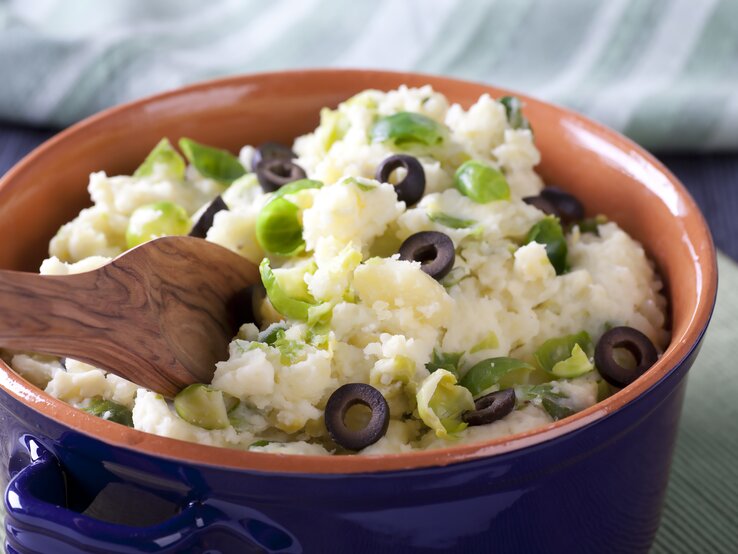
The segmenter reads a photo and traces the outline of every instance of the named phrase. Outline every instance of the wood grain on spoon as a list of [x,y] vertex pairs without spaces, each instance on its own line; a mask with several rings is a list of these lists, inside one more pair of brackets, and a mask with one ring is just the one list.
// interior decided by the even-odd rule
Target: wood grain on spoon
[[193,237],[165,237],[151,241],[129,251],[96,270],[75,275],[55,276],[0,270],[0,347],[66,356],[92,364],[169,397],[193,382],[211,382],[215,362],[227,358],[227,346],[251,306],[246,287],[259,281],[258,268],[244,258],[220,246]]

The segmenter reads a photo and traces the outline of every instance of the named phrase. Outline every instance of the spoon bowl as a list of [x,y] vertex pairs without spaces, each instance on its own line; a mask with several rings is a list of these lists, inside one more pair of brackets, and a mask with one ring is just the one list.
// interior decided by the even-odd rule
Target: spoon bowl
[[95,365],[170,398],[190,383],[211,381],[215,363],[227,357],[227,345],[250,312],[250,297],[247,287],[259,281],[258,268],[244,258],[218,245],[193,237],[174,236],[159,238],[143,244],[121,255],[96,270],[67,276],[42,275],[0,270],[0,347],[66,356]]

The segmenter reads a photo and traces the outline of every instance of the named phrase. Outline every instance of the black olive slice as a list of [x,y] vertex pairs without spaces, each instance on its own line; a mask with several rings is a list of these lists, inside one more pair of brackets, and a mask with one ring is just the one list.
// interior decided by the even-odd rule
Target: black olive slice
[[416,261],[421,263],[421,269],[436,280],[440,280],[449,273],[453,266],[455,259],[455,248],[452,240],[443,233],[435,231],[424,231],[412,235],[405,240],[399,248],[400,259],[410,261]]
[[402,167],[406,170],[406,175],[395,187],[398,200],[405,202],[406,206],[411,206],[417,203],[422,197],[424,193],[426,183],[424,169],[417,159],[409,155],[398,154],[386,158],[378,167],[376,171],[376,180],[384,183],[388,183],[392,172]]
[[583,219],[585,215],[584,205],[574,196],[556,187],[551,186],[543,189],[539,196],[531,196],[523,198],[524,202],[537,208],[545,213],[559,217],[562,223],[566,225],[574,223]]
[[295,153],[288,147],[282,144],[274,142],[266,142],[257,147],[254,153],[251,163],[252,171],[255,171],[261,162],[276,159],[291,160],[297,157]]
[[266,291],[262,283],[258,282],[243,289],[229,300],[228,308],[228,312],[235,315],[233,323],[233,331],[235,335],[242,324],[249,323],[253,323],[260,329],[262,325],[260,310],[263,301],[266,297]]
[[559,216],[558,215],[556,208],[552,203],[552,202],[543,197],[544,196],[533,196],[525,197],[522,199],[525,203],[533,206],[547,214]]
[[556,213],[564,224],[570,224],[582,220],[585,215],[584,205],[573,195],[554,186],[550,186],[543,189],[540,194],[542,198],[549,201],[556,208]]
[[273,192],[277,190],[282,186],[291,182],[306,178],[306,172],[299,166],[290,160],[276,158],[262,161],[256,169],[257,178],[264,192]]
[[[329,434],[335,443],[349,450],[358,451],[376,442],[385,435],[389,424],[389,408],[385,399],[379,390],[367,384],[359,383],[350,383],[340,387],[331,394],[325,407],[325,423]],[[355,430],[349,428],[345,421],[346,414],[351,407],[361,403],[371,410],[371,416],[367,424],[363,429]]]
[[462,413],[462,420],[472,426],[488,424],[503,418],[514,410],[516,403],[515,389],[512,388],[494,392],[481,397],[475,401],[475,410]]
[[[657,349],[647,336],[636,329],[625,326],[613,327],[603,334],[596,345],[594,357],[595,365],[602,376],[608,383],[621,388],[626,386],[633,382],[656,362],[658,358]],[[635,360],[635,368],[624,367],[617,362],[614,355],[617,348],[622,348],[628,351]]]
[[228,210],[228,207],[221,196],[217,196],[208,206],[190,231],[189,236],[200,238],[205,238],[208,230],[212,227],[215,214],[223,210]]

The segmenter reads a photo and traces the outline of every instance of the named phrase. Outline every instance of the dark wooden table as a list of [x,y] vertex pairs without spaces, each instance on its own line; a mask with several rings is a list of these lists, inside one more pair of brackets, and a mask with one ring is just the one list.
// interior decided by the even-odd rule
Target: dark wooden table
[[[738,241],[734,238],[738,231],[738,154],[677,154],[657,153],[658,157],[682,180],[696,200],[710,225],[717,246],[734,259],[738,261]],[[0,176],[27,153],[44,140],[54,134],[55,130],[29,128],[0,122]]]

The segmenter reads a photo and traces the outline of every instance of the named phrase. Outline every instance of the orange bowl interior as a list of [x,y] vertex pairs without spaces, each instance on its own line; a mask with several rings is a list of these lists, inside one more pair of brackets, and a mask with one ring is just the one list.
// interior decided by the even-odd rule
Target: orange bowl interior
[[[566,110],[521,96],[543,158],[538,170],[546,182],[554,183],[580,197],[590,215],[604,213],[645,246],[668,286],[673,341],[658,363],[637,381],[605,401],[574,416],[530,432],[488,442],[406,454],[369,457],[290,456],[233,451],[226,457],[219,448],[185,443],[132,430],[80,412],[38,390],[0,363],[0,383],[9,393],[55,419],[108,442],[173,458],[249,469],[294,472],[359,472],[441,465],[499,453],[537,443],[586,425],[620,407],[652,386],[688,354],[703,332],[713,307],[717,279],[714,248],[706,225],[692,198],[673,176],[644,150],[618,134]],[[242,145],[272,140],[287,142],[318,125],[320,107],[334,105],[367,87],[388,90],[403,84],[413,86],[429,84],[466,108],[485,92],[497,98],[511,92],[484,85],[425,75],[373,71],[317,70],[241,76],[203,83],[117,107],[86,120],[50,139],[8,172],[0,182],[0,268],[35,271],[47,253],[48,243],[58,228],[90,203],[86,188],[90,172],[104,170],[109,174],[130,174],[164,135],[174,142],[184,136],[237,152]]]

